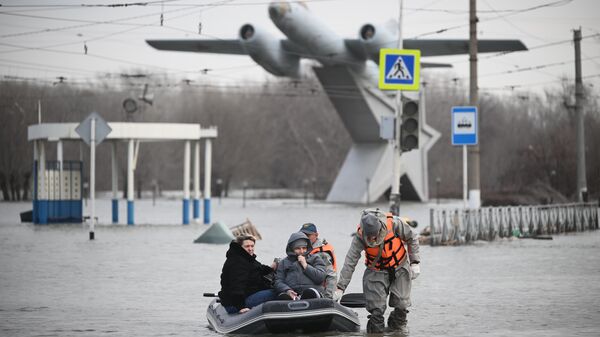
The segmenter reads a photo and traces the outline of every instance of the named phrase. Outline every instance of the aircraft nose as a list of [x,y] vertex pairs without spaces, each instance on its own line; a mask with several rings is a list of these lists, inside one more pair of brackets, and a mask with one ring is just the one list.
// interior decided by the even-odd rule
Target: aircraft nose
[[290,4],[286,1],[274,1],[270,3],[269,8],[269,15],[272,20],[278,20],[285,16],[290,10]]

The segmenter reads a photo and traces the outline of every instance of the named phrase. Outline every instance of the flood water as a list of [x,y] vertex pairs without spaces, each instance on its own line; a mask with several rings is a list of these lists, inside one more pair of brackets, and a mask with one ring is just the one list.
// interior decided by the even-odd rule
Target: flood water
[[[97,225],[95,241],[88,241],[88,228],[81,225],[61,225],[39,226],[19,223],[18,212],[30,209],[30,203],[0,203],[0,336],[217,336],[208,326],[205,314],[210,298],[201,297],[203,292],[219,291],[219,275],[228,245],[208,245],[191,243],[208,227],[201,224],[181,226],[181,200],[158,200],[156,206],[145,200],[136,202],[136,226]],[[482,242],[460,247],[421,247],[421,275],[413,284],[413,307],[409,310],[409,336],[598,336],[600,332],[600,231],[554,236],[554,240],[502,240],[490,243]],[[287,238],[305,222],[314,222],[322,235],[335,246],[338,259],[342,262],[350,242],[350,235],[356,228],[362,206],[334,205],[310,201],[306,208],[302,200],[249,200],[244,208],[240,199],[213,200],[213,219],[232,227],[250,218],[262,235],[264,240],[257,242],[256,252],[260,261],[266,263],[284,255]],[[419,221],[419,231],[428,223],[428,204],[402,204],[402,213]],[[110,221],[110,200],[99,200],[97,208],[101,223]],[[360,292],[363,267],[358,267],[347,292]],[[366,314],[365,309],[356,309],[361,319],[361,332],[353,335],[365,336]],[[121,220],[126,213],[122,201]]]

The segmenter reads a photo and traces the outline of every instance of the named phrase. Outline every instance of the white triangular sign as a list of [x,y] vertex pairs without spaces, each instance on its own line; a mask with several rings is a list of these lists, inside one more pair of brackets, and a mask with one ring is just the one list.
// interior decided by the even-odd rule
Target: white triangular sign
[[412,80],[412,77],[406,65],[401,56],[399,56],[394,64],[389,71],[386,76],[386,79],[407,80]]

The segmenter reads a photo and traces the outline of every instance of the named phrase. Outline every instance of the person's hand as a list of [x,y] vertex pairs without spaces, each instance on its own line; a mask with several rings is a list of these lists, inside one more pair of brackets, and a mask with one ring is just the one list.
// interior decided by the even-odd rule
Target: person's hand
[[411,274],[411,279],[413,280],[417,278],[420,274],[420,265],[416,263],[410,265],[412,273]]
[[291,289],[287,291],[287,293],[292,299],[293,300],[297,300],[298,298],[298,294],[293,290]]
[[338,302],[342,298],[344,291],[341,289],[337,288],[333,295],[333,301]]
[[272,262],[271,267],[271,269],[276,270],[278,265],[277,262],[273,261],[275,262]]
[[306,269],[307,268],[307,264],[305,256],[301,255],[300,254],[297,258],[299,263],[300,263],[303,269]]
[[239,313],[242,314],[247,312],[251,309],[247,308],[243,308],[241,309],[240,309]]

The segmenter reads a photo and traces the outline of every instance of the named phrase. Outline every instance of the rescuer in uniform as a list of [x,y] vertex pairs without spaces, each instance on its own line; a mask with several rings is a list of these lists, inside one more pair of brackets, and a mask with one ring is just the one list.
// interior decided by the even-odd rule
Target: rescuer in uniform
[[350,282],[353,273],[364,249],[366,269],[363,276],[363,291],[366,302],[366,310],[370,313],[367,328],[367,333],[379,333],[384,331],[385,325],[384,314],[389,296],[389,306],[394,308],[388,319],[388,327],[393,330],[401,330],[406,328],[408,308],[411,304],[410,296],[412,280],[416,278],[420,273],[419,245],[416,231],[404,220],[389,213],[385,213],[378,209],[367,209],[362,212],[359,226],[353,238],[340,273],[334,298],[339,299]]

